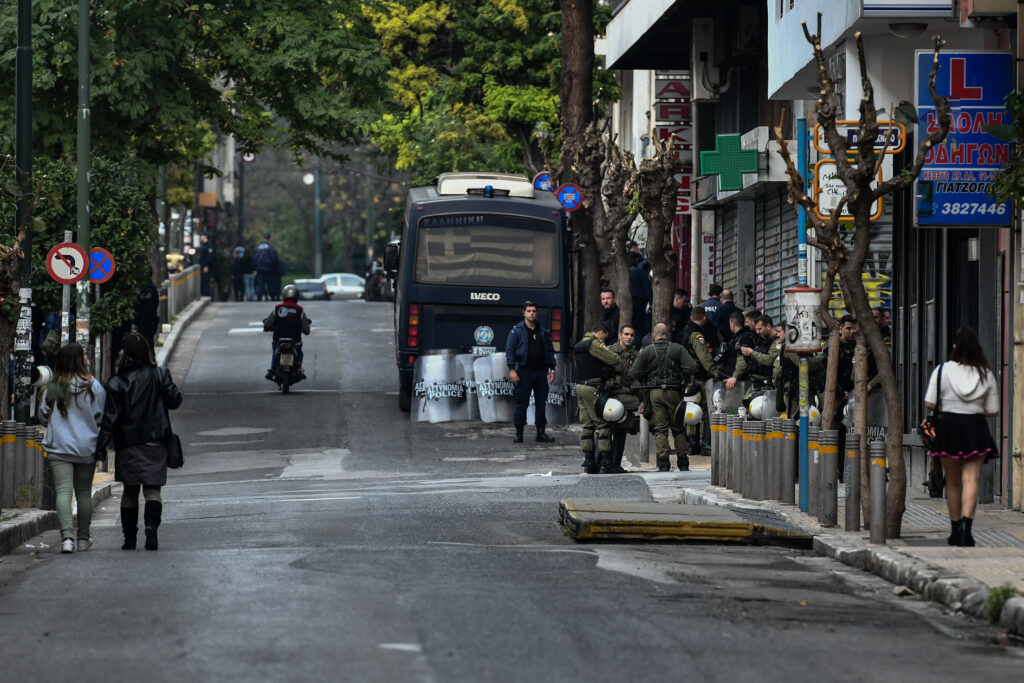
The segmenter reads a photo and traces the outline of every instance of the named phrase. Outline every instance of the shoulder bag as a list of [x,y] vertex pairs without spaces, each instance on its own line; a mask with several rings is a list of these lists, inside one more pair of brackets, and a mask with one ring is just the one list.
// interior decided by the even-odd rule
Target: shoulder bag
[[184,463],[183,451],[179,436],[172,434],[165,439],[167,450],[167,464],[168,468],[175,469],[181,468]]
[[935,407],[919,424],[918,431],[924,445],[929,451],[934,452],[941,449],[941,443],[943,432],[943,421],[941,411],[941,384],[943,364],[939,365],[937,380],[937,395]]

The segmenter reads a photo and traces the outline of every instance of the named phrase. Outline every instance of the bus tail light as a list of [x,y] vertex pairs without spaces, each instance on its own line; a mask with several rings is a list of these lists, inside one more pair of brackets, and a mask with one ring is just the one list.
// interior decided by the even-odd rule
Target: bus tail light
[[561,348],[562,326],[563,322],[562,318],[563,314],[561,308],[556,308],[552,310],[551,329],[551,338],[554,351],[560,352]]
[[407,321],[407,346],[413,348],[418,348],[419,344],[419,326],[420,308],[418,304],[410,304],[408,308]]

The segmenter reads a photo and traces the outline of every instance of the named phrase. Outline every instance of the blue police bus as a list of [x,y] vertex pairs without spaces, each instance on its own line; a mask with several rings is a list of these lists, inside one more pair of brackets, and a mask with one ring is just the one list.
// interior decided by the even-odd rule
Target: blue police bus
[[532,182],[521,176],[493,173],[453,173],[440,175],[433,186],[412,188],[408,191],[402,237],[385,248],[385,269],[394,280],[395,349],[399,376],[399,406],[404,412],[410,410],[413,387],[413,370],[416,359],[425,352],[442,349],[481,355],[503,350],[511,328],[522,319],[522,303],[530,299],[538,305],[538,320],[550,330],[556,353],[564,352],[572,337],[572,251],[567,216],[550,191],[535,191]]

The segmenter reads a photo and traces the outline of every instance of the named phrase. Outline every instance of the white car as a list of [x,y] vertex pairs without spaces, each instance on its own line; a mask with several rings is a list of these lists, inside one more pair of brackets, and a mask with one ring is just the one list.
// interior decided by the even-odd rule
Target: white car
[[364,278],[358,275],[350,273],[329,273],[321,276],[319,280],[325,284],[332,300],[336,300],[357,299],[362,298],[364,289]]

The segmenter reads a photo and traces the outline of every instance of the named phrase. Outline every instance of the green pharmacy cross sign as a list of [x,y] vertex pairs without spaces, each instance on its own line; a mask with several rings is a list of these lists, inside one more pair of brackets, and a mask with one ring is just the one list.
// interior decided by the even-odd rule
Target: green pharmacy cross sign
[[719,191],[738,191],[743,189],[742,173],[758,173],[758,152],[754,150],[745,150],[741,148],[741,135],[716,135],[716,150],[700,152],[701,170],[704,175],[719,175]]

